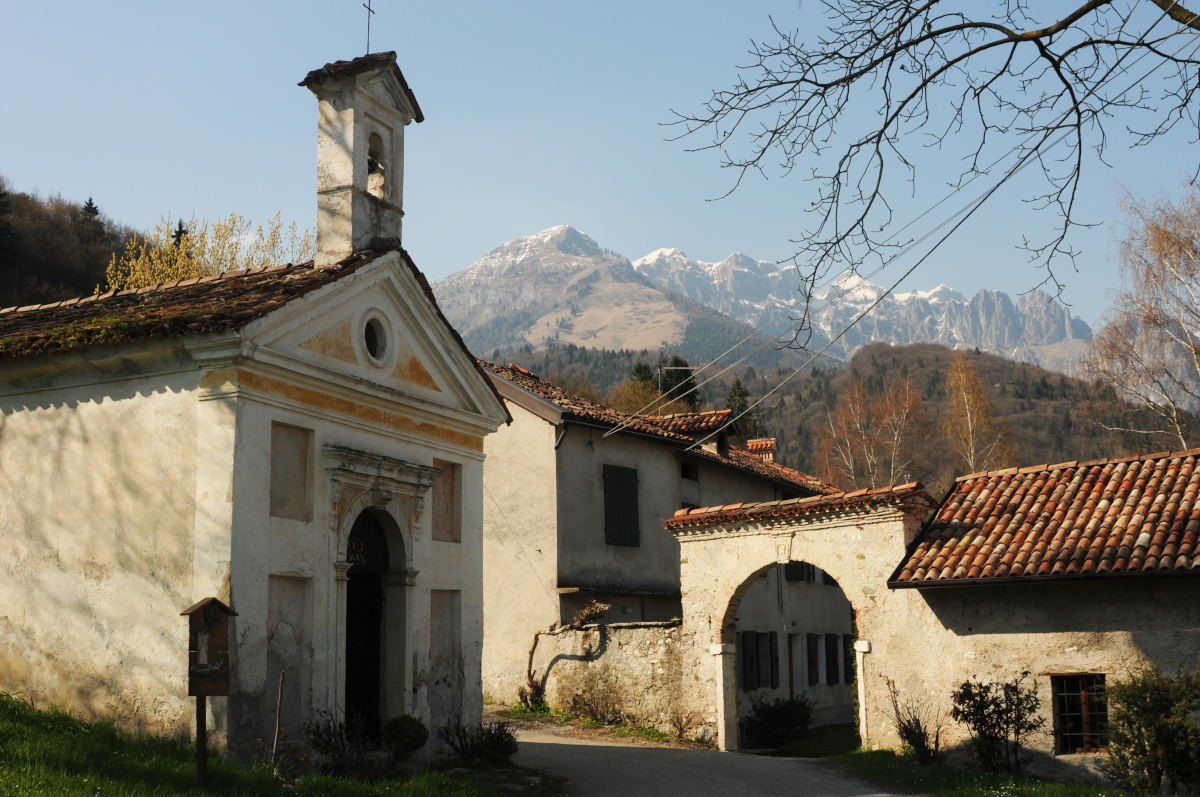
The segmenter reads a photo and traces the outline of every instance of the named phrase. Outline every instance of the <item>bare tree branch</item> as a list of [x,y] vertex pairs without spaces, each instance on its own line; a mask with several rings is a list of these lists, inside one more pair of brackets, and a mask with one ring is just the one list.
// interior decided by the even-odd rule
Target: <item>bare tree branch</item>
[[[732,193],[750,171],[764,173],[774,165],[785,175],[799,168],[815,186],[810,225],[793,240],[805,307],[827,275],[879,263],[908,243],[893,232],[897,190],[915,184],[914,148],[966,147],[965,166],[952,186],[957,190],[1009,159],[1034,160],[1041,167],[1044,189],[1027,198],[1038,207],[1056,211],[1057,225],[1045,241],[1024,240],[1030,258],[1046,269],[1044,283],[1062,291],[1057,262],[1077,256],[1068,239],[1072,229],[1087,222],[1076,218],[1081,179],[1092,158],[1103,163],[1109,143],[1106,127],[1120,114],[1135,146],[1145,146],[1183,123],[1200,133],[1195,107],[1200,84],[1200,17],[1177,0],[1086,0],[1057,16],[1024,0],[993,0],[993,8],[960,0],[824,0],[828,29],[814,40],[773,22],[775,41],[752,44],[751,60],[732,88],[715,91],[700,113],[676,113],[681,137],[710,136],[692,150],[720,150],[723,166],[735,170]],[[791,344],[803,348],[812,332],[807,309],[796,319]],[[1166,66],[1155,90],[1137,83],[1137,75]],[[1147,130],[1135,130],[1132,123],[1139,115],[1152,121]]]

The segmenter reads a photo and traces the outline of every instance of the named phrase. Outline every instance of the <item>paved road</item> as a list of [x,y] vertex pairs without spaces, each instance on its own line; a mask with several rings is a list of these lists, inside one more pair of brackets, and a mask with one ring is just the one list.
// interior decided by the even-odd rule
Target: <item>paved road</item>
[[651,747],[580,739],[540,730],[519,731],[520,750],[515,760],[518,765],[543,769],[553,775],[567,779],[569,797],[670,797],[677,795],[689,797],[802,795],[806,797],[891,797],[873,786],[850,779],[802,759],[772,758],[747,754]]

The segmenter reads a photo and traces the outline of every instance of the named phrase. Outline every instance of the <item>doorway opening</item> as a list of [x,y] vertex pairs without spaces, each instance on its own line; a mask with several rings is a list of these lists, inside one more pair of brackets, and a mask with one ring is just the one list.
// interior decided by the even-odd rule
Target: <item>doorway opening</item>
[[390,561],[387,543],[382,525],[370,508],[360,514],[355,521],[348,539],[347,560],[351,563],[347,585],[345,710],[347,721],[352,727],[361,721],[361,733],[370,740],[379,741],[383,714],[384,610],[384,575],[389,569]]

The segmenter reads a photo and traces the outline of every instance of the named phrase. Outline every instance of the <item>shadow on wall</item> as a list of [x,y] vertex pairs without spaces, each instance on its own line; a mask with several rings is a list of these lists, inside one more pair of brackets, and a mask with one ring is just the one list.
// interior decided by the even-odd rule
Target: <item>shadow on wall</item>
[[[590,663],[598,661],[609,649],[609,633],[604,625],[585,627],[581,632],[566,632],[574,638],[581,640],[580,646],[584,652],[576,654],[568,654],[560,653],[553,656],[543,669],[540,679],[540,685],[544,694],[547,688],[549,680],[556,666],[571,663]],[[558,697],[559,703],[563,702],[562,688],[560,685]]]
[[[1066,633],[1108,635],[1103,639],[1086,641],[1108,657],[1145,658],[1165,671],[1173,672],[1178,664],[1194,668],[1200,658],[1200,577],[1163,576],[1058,583],[954,587],[921,591],[922,597],[943,627],[960,637],[999,635]],[[1128,635],[1127,647],[1120,651],[1120,635]]]
[[[191,700],[182,697],[186,660],[186,624],[177,614],[191,603],[196,462],[195,402],[187,397],[195,372],[59,390],[63,398],[31,402],[24,395],[0,398],[0,527],[6,530],[0,565],[7,574],[0,587],[0,687],[21,692],[39,703],[61,705],[87,718],[110,717],[126,729],[188,737]],[[223,699],[212,705],[218,719],[224,711]]]

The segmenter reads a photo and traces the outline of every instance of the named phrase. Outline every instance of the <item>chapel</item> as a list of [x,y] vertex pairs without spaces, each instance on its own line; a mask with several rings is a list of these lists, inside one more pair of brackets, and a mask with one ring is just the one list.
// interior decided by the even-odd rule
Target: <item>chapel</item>
[[432,729],[455,719],[477,724],[481,713],[480,654],[482,627],[482,471],[484,438],[511,419],[500,397],[440,310],[428,282],[402,246],[404,130],[425,118],[391,51],[327,64],[301,81],[317,98],[317,252],[314,260],[0,311],[0,523],[7,542],[0,553],[0,688],[88,716],[110,716],[131,729],[188,738],[194,731],[193,698],[188,698],[189,620],[179,614],[205,598],[216,598],[237,613],[229,618],[229,696],[207,698],[211,734],[235,756],[248,756],[252,739],[270,734],[282,677],[281,720],[293,741],[317,711],[362,718],[364,732],[375,735],[388,717],[412,713]]

